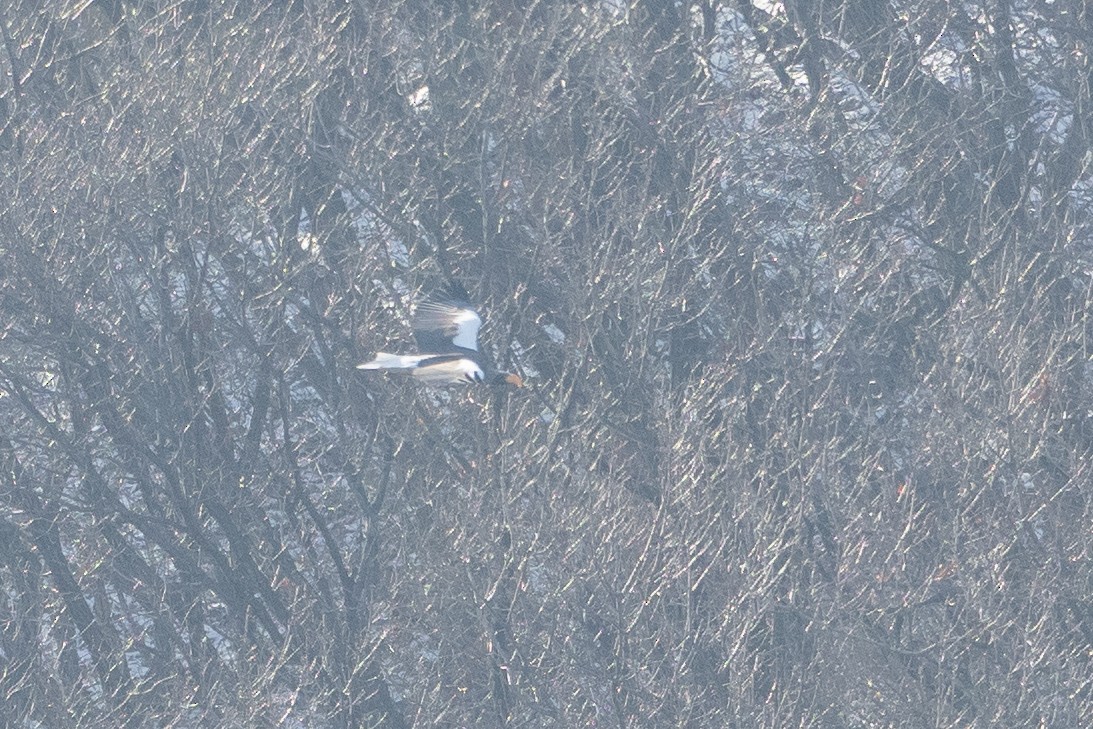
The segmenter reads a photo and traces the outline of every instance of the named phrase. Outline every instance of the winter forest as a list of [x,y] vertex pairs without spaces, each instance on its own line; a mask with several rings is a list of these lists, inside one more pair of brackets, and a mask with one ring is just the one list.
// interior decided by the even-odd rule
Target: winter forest
[[[1093,9],[1083,0],[383,0],[7,0],[0,14],[0,727],[35,728],[772,727],[1093,727]],[[526,387],[434,387],[354,366],[377,353],[411,351],[414,302],[455,285],[482,311],[481,351]]]

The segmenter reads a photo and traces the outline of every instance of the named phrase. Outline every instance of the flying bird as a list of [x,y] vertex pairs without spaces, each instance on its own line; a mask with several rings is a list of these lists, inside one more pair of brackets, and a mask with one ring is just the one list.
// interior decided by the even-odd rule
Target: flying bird
[[384,370],[408,373],[416,380],[429,385],[481,384],[524,386],[522,380],[518,375],[497,371],[478,350],[477,336],[482,324],[482,318],[468,302],[455,298],[433,298],[420,302],[416,308],[411,325],[420,353],[403,355],[380,352],[370,361],[357,365],[361,370]]

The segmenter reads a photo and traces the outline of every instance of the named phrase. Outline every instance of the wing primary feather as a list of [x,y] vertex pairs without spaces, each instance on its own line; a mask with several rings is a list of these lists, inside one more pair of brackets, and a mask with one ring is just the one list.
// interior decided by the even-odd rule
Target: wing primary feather
[[422,348],[440,352],[458,349],[477,351],[477,336],[482,323],[481,317],[468,303],[449,300],[430,299],[420,303],[416,309],[412,324],[416,341]]

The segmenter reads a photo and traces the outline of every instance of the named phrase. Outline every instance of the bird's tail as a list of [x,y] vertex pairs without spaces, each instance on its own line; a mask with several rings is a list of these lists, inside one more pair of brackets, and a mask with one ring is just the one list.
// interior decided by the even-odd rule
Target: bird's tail
[[357,369],[370,370],[387,370],[392,369],[396,370],[409,369],[416,367],[421,360],[425,358],[423,355],[399,355],[382,352],[378,352],[372,361],[365,362],[357,365]]

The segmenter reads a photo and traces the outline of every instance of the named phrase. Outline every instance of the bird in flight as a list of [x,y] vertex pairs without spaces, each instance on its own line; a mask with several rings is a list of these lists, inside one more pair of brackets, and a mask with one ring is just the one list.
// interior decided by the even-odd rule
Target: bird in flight
[[380,352],[370,361],[357,365],[361,370],[384,370],[407,373],[424,384],[439,386],[461,384],[481,384],[523,386],[522,379],[517,375],[495,370],[478,350],[477,336],[482,323],[481,317],[468,302],[454,298],[432,298],[421,302],[416,307],[411,325],[420,353],[403,355]]

